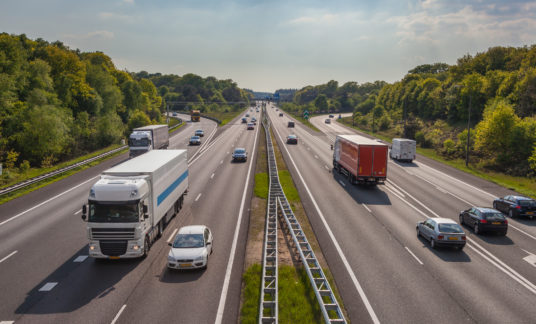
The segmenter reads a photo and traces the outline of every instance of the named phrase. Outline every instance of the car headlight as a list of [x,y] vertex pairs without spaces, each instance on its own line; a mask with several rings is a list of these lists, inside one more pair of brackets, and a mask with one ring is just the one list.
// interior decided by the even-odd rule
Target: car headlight
[[175,262],[175,258],[173,256],[169,256],[168,254],[168,261],[173,262]]
[[206,256],[202,255],[194,259],[194,261],[202,261],[206,258],[204,257]]

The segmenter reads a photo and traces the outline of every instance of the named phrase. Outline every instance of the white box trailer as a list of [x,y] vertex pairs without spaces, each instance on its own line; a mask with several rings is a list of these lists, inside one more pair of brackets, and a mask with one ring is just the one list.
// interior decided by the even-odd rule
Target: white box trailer
[[412,162],[416,157],[416,142],[415,140],[400,138],[394,138],[392,141],[392,145],[390,153],[391,158],[399,161]]
[[169,130],[168,125],[164,124],[162,125],[150,125],[133,129],[133,130],[129,137],[129,144],[130,150],[129,154],[131,158],[145,153],[151,150],[166,149],[169,145]]
[[188,166],[186,150],[153,150],[107,170],[101,175],[101,179],[94,184],[90,191],[87,208],[84,204],[82,218],[87,221],[87,230],[89,241],[89,255],[98,258],[129,258],[145,256],[154,240],[161,236],[164,227],[169,221],[181,208],[188,188]]

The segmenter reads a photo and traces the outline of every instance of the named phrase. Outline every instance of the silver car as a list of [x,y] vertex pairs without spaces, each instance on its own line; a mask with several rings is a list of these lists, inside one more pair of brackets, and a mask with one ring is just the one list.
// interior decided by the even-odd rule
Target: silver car
[[417,232],[417,236],[421,236],[430,241],[430,245],[433,249],[439,246],[447,246],[463,249],[466,243],[466,236],[461,226],[454,221],[448,218],[431,218],[424,221],[418,222],[416,228]]

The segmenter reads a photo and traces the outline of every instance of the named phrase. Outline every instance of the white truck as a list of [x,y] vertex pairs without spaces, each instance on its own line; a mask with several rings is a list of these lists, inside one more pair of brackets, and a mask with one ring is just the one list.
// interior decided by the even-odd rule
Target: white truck
[[83,205],[82,219],[87,222],[87,233],[89,240],[89,256],[96,258],[106,258],[110,259],[127,258],[134,258],[147,255],[151,245],[157,238],[161,236],[165,226],[174,215],[178,213],[182,206],[188,187],[188,166],[186,150],[154,150],[125,162],[103,172],[100,179],[91,187],[87,205]]
[[147,152],[151,150],[162,149],[166,149],[169,145],[169,131],[168,125],[152,125],[136,128],[132,132],[129,137],[129,145],[130,149],[129,156],[132,158]]
[[415,140],[400,138],[393,138],[392,145],[390,153],[390,157],[398,161],[411,162],[416,158],[416,142]]

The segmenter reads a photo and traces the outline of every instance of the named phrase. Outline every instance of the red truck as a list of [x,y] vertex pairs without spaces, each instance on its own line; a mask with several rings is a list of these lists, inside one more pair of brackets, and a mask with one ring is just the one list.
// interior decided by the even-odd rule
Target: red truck
[[380,142],[357,135],[337,135],[334,146],[333,163],[334,169],[348,177],[350,183],[359,184],[369,184],[374,185],[379,184],[383,184],[386,179],[388,156],[388,146]]

